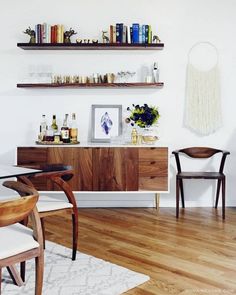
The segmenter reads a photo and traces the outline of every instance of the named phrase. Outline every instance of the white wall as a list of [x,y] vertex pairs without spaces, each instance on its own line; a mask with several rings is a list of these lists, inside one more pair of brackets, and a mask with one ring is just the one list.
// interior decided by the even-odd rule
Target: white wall
[[[170,150],[187,146],[213,146],[230,150],[231,154],[226,163],[228,205],[236,205],[235,197],[236,163],[236,119],[235,84],[236,60],[235,56],[236,48],[236,21],[235,17],[236,9],[236,0],[219,1],[209,0],[181,0],[177,1],[169,0],[128,0],[110,1],[106,0],[94,1],[71,0],[63,1],[50,0],[32,1],[27,0],[17,1],[10,0],[2,2],[0,14],[0,24],[2,31],[0,53],[0,92],[1,100],[0,117],[1,123],[0,134],[1,138],[0,155],[0,162],[6,164],[14,164],[16,146],[33,144],[36,137],[41,114],[44,113],[51,118],[53,113],[62,118],[64,114],[74,112],[78,113],[80,140],[87,140],[90,117],[90,110],[91,104],[118,104],[122,103],[125,108],[133,103],[151,103],[159,106],[161,117],[159,127],[159,135],[162,142],[169,145]],[[142,51],[83,51],[24,51],[16,47],[16,42],[28,42],[28,37],[21,32],[27,28],[41,22],[47,22],[52,24],[63,23],[67,28],[71,27],[78,31],[78,36],[84,38],[95,38],[99,36],[102,29],[108,29],[110,24],[121,22],[128,24],[135,22],[151,24],[153,29],[165,44],[164,50],[150,52]],[[202,40],[209,41],[215,44],[218,49],[220,57],[221,84],[222,92],[222,105],[224,121],[223,127],[215,133],[209,136],[199,136],[184,127],[183,122],[185,91],[185,74],[188,50],[196,42]],[[165,82],[164,88],[159,90],[127,89],[100,89],[96,90],[88,89],[57,90],[51,89],[33,90],[17,89],[16,84],[31,65],[52,65],[54,72],[65,73],[80,73],[89,74],[93,72],[116,72],[122,69],[137,70],[144,64],[151,64],[155,61],[159,62],[161,73],[161,80]],[[207,183],[189,183],[186,193],[188,205],[211,205],[215,187],[212,183]],[[171,184],[170,194],[161,196],[161,206],[174,205],[175,191],[175,182],[174,178],[175,168],[174,158],[170,159]],[[122,200],[115,205],[127,204],[132,196],[124,195]],[[150,206],[150,194],[146,205]],[[89,200],[89,196],[82,196],[83,199]],[[91,195],[92,199],[98,198]]]

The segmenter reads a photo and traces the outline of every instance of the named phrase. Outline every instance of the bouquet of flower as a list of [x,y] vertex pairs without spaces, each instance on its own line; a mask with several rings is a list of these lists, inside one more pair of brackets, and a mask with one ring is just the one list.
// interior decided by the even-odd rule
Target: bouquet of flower
[[142,106],[132,104],[133,108],[128,107],[127,110],[131,112],[130,116],[127,118],[126,119],[126,123],[131,123],[132,126],[136,125],[142,128],[146,128],[151,126],[158,122],[160,115],[157,107],[150,106],[150,107],[146,104],[145,104]]

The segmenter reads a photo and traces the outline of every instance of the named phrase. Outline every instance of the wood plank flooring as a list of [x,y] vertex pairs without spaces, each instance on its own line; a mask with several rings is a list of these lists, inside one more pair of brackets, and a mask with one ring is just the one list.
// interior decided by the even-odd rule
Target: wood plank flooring
[[[108,209],[79,209],[79,244],[78,249],[83,252],[142,273],[149,275],[151,279],[146,283],[125,293],[129,295],[167,295],[178,294],[182,295],[217,294],[236,294],[236,208],[226,208],[226,221],[224,223],[221,218],[221,212],[211,208],[190,208],[180,211],[180,219],[176,221],[174,208],[161,208],[159,212],[154,209],[124,209],[106,208]],[[45,219],[46,238],[71,248],[71,225],[69,216],[59,215]]]

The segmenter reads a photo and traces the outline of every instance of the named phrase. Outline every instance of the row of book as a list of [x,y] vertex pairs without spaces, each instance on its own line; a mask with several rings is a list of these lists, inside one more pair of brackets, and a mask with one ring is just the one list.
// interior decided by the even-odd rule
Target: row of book
[[152,30],[151,25],[141,25],[137,23],[133,23],[132,26],[128,26],[123,24],[124,23],[118,23],[115,25],[110,25],[110,43],[139,43],[148,44],[152,43]]
[[[148,44],[152,43],[152,30],[151,25],[141,25],[137,23],[133,23],[132,26],[127,26],[122,23],[118,23],[115,25],[110,25],[110,34],[109,43],[139,43]],[[50,25],[46,23],[42,23],[44,24],[39,24],[35,25],[35,31],[36,43],[64,43],[64,26],[60,24],[54,25]]]
[[64,43],[64,26],[60,24],[56,25],[52,25],[52,26],[46,23],[42,23],[44,24],[39,24],[35,25],[35,33],[36,43]]

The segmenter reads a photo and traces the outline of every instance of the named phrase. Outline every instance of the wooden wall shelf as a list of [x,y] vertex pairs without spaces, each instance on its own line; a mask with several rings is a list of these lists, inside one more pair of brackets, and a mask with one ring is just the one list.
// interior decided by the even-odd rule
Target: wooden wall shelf
[[134,44],[120,43],[122,44],[116,43],[106,43],[108,44],[103,43],[91,44],[93,43],[86,44],[80,43],[82,44],[74,43],[67,44],[63,43],[57,43],[53,44],[47,43],[38,44],[24,43],[17,43],[17,47],[21,48],[25,50],[159,50],[164,48],[164,43],[142,44]]
[[19,83],[17,84],[17,88],[159,88],[164,86],[164,82],[161,82],[157,83],[85,83],[81,84],[75,83],[62,84],[42,83]]

